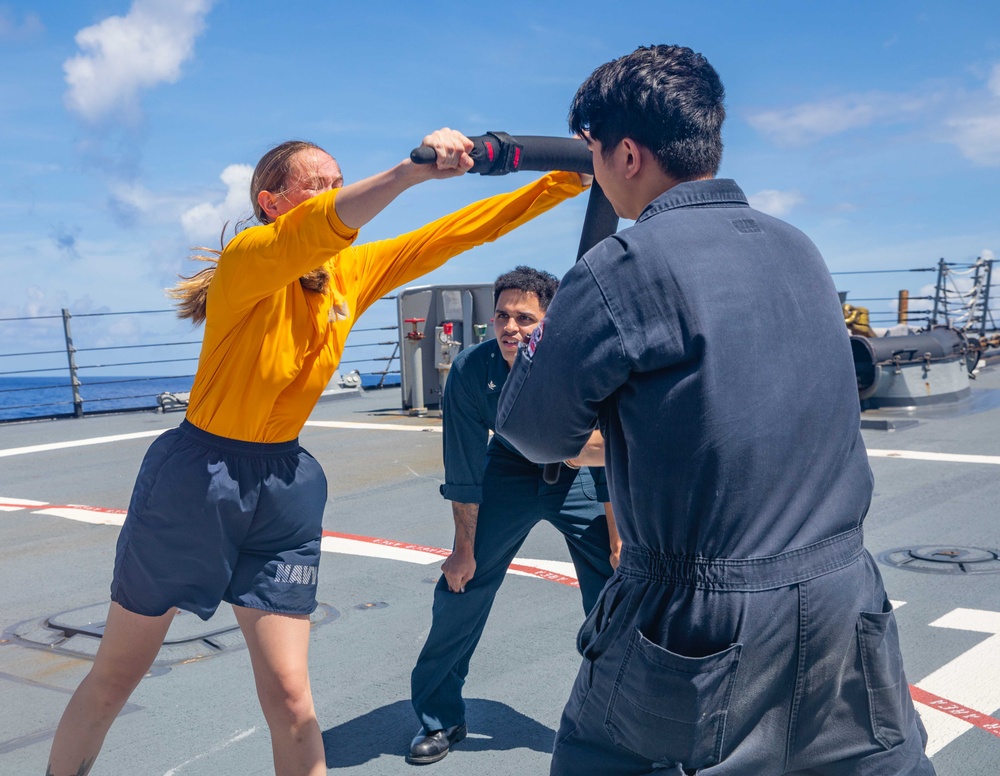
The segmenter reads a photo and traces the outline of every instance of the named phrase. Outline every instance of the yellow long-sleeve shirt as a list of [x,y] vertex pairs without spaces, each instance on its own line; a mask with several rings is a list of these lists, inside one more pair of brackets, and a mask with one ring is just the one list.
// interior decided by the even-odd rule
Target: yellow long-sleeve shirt
[[[271,224],[250,228],[237,235],[224,249],[208,291],[207,316],[201,354],[186,416],[193,425],[219,436],[251,442],[283,442],[296,437],[339,364],[351,325],[370,305],[390,291],[437,268],[448,259],[472,247],[493,240],[583,190],[575,173],[552,173],[516,191],[479,201],[421,228],[392,239],[352,246],[358,233],[342,223],[335,212],[336,190],[306,201]],[[330,272],[330,292],[320,293],[303,290],[298,278],[322,265]]]

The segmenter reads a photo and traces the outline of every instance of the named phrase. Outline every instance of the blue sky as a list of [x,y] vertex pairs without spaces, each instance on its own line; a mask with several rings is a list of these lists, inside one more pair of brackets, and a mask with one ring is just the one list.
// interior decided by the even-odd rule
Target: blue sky
[[[962,263],[1000,250],[1000,6],[995,2],[672,2],[595,3],[589,0],[490,4],[290,0],[282,4],[242,0],[0,0],[0,265],[3,275],[0,317],[149,309],[166,307],[162,289],[193,266],[186,261],[189,245],[217,244],[221,224],[248,214],[246,185],[249,169],[269,146],[292,137],[314,140],[336,156],[350,181],[394,165],[430,130],[447,125],[472,134],[495,129],[524,134],[567,135],[565,115],[576,87],[596,66],[646,43],[679,43],[706,54],[727,88],[726,149],[720,176],[735,178],[757,206],[798,226],[815,240],[833,271],[931,266],[941,257]],[[581,197],[500,241],[454,260],[421,282],[487,282],[516,263],[530,263],[562,275],[573,260],[586,201]],[[522,184],[532,173],[500,178],[470,177],[426,184],[405,194],[360,234],[365,241],[406,231],[477,198]],[[0,334],[0,350],[33,343],[31,331],[7,327]],[[125,325],[107,336],[122,343],[145,333]],[[916,280],[891,276],[888,287]]]

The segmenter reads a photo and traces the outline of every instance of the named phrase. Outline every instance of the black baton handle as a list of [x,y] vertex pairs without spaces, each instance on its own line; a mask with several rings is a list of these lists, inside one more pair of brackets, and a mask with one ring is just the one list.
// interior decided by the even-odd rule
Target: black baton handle
[[[555,170],[593,174],[592,156],[585,141],[577,138],[564,138],[544,136],[511,136],[501,132],[492,132],[484,135],[468,137],[474,144],[469,154],[475,163],[469,172],[487,175],[496,175],[525,170],[545,172]],[[427,146],[421,146],[410,151],[410,160],[418,164],[430,164],[435,162],[436,155],[433,149]]]

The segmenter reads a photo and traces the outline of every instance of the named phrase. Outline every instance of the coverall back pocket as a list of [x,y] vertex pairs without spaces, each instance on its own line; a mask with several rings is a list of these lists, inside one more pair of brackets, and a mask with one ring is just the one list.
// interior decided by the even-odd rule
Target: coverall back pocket
[[881,613],[861,612],[858,619],[858,637],[863,670],[868,697],[871,722],[875,737],[887,749],[902,744],[911,725],[909,691],[903,670],[897,629],[890,602],[886,599]]
[[738,668],[741,644],[732,644],[724,651],[704,657],[687,657],[672,652],[652,642],[635,627],[632,634],[616,680],[608,707],[605,725],[609,735],[616,744],[650,761],[679,764],[686,769],[697,769],[717,763],[722,759],[726,719]]

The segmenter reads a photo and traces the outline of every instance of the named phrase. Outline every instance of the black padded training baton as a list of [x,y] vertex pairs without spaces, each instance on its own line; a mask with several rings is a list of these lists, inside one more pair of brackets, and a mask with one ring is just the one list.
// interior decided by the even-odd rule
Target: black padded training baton
[[[593,175],[592,155],[585,141],[575,138],[562,138],[542,136],[513,136],[502,132],[489,132],[484,135],[468,137],[474,143],[470,155],[475,163],[469,172],[487,175],[501,175],[522,170],[543,171],[560,170]],[[577,256],[577,260],[601,241],[616,232],[619,219],[611,204],[595,180],[589,198]],[[433,163],[436,158],[433,148],[422,146],[411,151],[410,157],[413,162],[422,164]],[[553,484],[559,480],[561,462],[544,464],[543,478],[546,483]]]
[[[516,138],[504,132],[489,132],[483,135],[468,137],[474,144],[469,154],[475,163],[469,172],[485,175],[503,175],[521,170],[544,171],[559,170],[589,174],[593,173],[591,154],[584,141],[576,138],[565,138],[541,136],[520,136]],[[410,157],[412,161],[419,164],[431,164],[436,158],[433,148],[422,146],[412,150]]]

